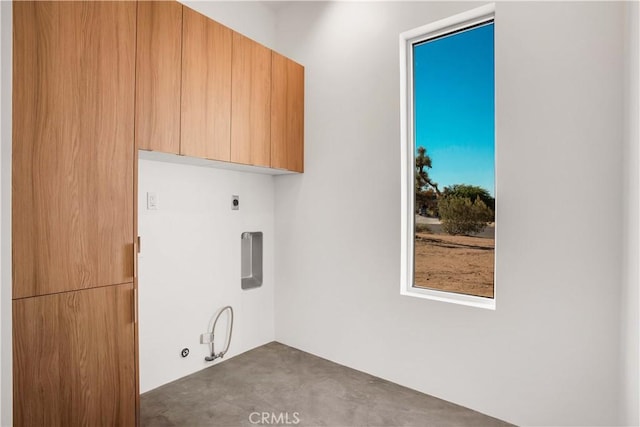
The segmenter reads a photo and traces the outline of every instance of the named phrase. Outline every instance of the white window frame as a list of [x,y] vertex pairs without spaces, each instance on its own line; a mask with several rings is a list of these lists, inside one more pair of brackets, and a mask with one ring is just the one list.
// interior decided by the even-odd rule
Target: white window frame
[[413,88],[413,48],[414,44],[426,41],[466,27],[480,24],[495,19],[495,4],[492,3],[401,33],[400,35],[400,59],[401,131],[401,287],[400,291],[401,295],[421,298],[495,310],[496,306],[496,282],[494,273],[494,298],[486,298],[469,295],[416,287],[414,285],[414,256],[415,198],[414,194],[415,154]]

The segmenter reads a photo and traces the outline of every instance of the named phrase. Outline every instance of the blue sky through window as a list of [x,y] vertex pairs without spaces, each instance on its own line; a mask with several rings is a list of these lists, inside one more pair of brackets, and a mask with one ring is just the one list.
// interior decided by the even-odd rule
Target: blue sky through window
[[428,173],[433,181],[437,182],[440,189],[455,184],[480,185],[494,195],[495,146],[494,111],[494,24],[486,25],[414,46],[414,95],[416,147],[424,146],[432,160],[432,168]]

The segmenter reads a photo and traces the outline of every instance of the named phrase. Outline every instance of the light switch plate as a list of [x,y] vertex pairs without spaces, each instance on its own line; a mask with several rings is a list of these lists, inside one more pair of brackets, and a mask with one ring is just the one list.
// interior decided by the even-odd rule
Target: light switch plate
[[150,210],[157,210],[158,208],[158,197],[157,193],[153,192],[147,192],[147,209]]
[[239,196],[237,195],[232,195],[232,199],[231,208],[233,210],[239,210]]

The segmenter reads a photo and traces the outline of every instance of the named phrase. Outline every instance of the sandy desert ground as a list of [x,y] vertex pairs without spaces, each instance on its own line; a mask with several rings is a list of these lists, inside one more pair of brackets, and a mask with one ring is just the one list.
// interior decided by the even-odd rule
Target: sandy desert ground
[[435,234],[418,232],[416,236],[415,245],[415,286],[492,298],[494,294],[494,263],[495,239],[486,237],[462,236],[452,236],[445,234]]

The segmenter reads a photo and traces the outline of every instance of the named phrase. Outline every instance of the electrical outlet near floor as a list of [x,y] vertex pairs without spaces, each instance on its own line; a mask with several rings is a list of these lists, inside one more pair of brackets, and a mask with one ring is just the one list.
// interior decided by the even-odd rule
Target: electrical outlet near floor
[[203,344],[208,344],[214,341],[214,337],[213,333],[205,333],[200,335],[200,343]]

